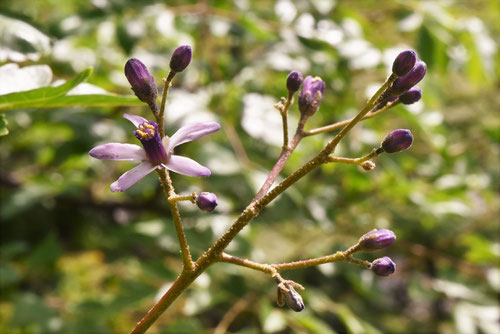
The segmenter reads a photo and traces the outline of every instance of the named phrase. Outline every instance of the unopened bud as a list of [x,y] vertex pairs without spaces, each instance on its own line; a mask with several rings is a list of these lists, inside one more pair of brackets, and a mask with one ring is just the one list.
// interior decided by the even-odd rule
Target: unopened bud
[[370,268],[372,272],[379,276],[388,276],[394,273],[396,269],[396,265],[390,258],[386,256],[386,257],[379,258],[373,261],[371,264]]
[[146,66],[138,59],[133,58],[128,60],[125,66],[125,75],[131,86],[131,88],[135,94],[141,101],[149,104],[156,103],[158,91],[153,79],[148,70]]
[[308,76],[304,79],[302,90],[299,97],[299,109],[303,117],[309,117],[316,113],[320,106],[322,100],[325,87],[325,82],[321,78]]
[[412,146],[413,140],[413,136],[410,130],[406,129],[398,129],[393,131],[388,135],[386,137],[383,141],[379,150],[383,150],[381,152],[394,153],[403,151],[407,149]]
[[203,192],[196,196],[195,200],[196,204],[201,210],[209,212],[213,211],[218,204],[216,195],[213,193],[207,192]]
[[361,237],[359,241],[360,249],[369,251],[381,249],[385,248],[391,245],[396,239],[394,232],[386,229],[374,229]]
[[400,52],[396,58],[393,63],[392,72],[399,77],[403,76],[409,72],[414,66],[417,60],[417,55],[415,51],[411,50],[405,50],[407,51]]
[[170,67],[173,72],[181,72],[190,64],[192,57],[192,50],[191,46],[187,45],[183,45],[176,48],[171,57],[170,63]]
[[394,95],[400,95],[407,91],[414,86],[423,79],[426,73],[427,67],[424,62],[419,60],[409,72],[403,76],[397,78],[392,85],[390,89],[390,93]]
[[296,71],[291,71],[288,76],[286,84],[288,91],[292,94],[298,91],[303,81],[303,76],[300,72]]
[[363,162],[361,165],[362,168],[367,171],[374,170],[372,169],[376,168],[376,164],[373,162],[368,160],[368,161]]
[[414,86],[406,92],[399,96],[399,100],[402,103],[407,105],[412,104],[417,102],[421,99],[422,95],[422,91],[418,86]]

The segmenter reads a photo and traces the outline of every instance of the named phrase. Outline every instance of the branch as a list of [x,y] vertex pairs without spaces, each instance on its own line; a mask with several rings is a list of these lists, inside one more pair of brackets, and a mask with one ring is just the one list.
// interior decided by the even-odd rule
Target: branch
[[[194,263],[194,267],[186,266],[181,274],[167,292],[138,324],[131,334],[144,333],[182,292],[202,273],[211,265],[221,259],[224,250],[242,229],[266,206],[280,194],[304,176],[322,164],[328,162],[328,156],[333,153],[337,144],[379,101],[383,92],[395,81],[395,76],[391,75],[360,112],[325,147],[322,151],[285,179],[268,193],[262,191],[265,187],[269,189],[293,150],[303,136],[303,130],[305,119],[300,120],[296,134],[290,145],[290,150],[283,151],[278,161],[282,163],[280,168],[277,163],[271,172],[273,179],[268,178],[258,194],[223,235]],[[185,239],[180,222],[175,219],[176,229],[181,228],[182,235],[178,233],[182,248],[181,236]],[[359,264],[364,262],[348,257],[344,258],[350,262]],[[173,215],[178,211],[176,203],[172,203]],[[189,252],[187,246],[182,253]],[[168,171],[163,172],[168,176]],[[192,267],[192,272],[187,270]]]
[[[310,136],[331,131],[341,128],[350,123],[354,119],[346,120],[331,124],[326,126],[313,129],[312,130],[304,131],[304,137]],[[365,115],[361,120],[364,120],[372,118],[399,104],[399,100],[390,102],[380,109],[374,111],[373,110]]]

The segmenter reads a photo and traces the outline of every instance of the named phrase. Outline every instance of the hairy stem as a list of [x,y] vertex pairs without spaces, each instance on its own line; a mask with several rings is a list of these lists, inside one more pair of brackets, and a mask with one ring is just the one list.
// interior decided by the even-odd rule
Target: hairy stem
[[184,270],[189,271],[193,271],[194,267],[194,264],[189,250],[189,246],[184,232],[181,220],[179,209],[176,201],[171,201],[170,198],[176,198],[175,190],[172,184],[168,170],[163,168],[158,170],[159,178],[166,196],[169,203],[170,208],[174,224],[177,234],[181,251],[183,262],[183,266]]

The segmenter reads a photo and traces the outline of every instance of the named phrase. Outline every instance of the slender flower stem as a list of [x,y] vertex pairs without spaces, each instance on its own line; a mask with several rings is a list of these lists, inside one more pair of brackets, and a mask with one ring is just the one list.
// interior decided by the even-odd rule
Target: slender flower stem
[[284,166],[302,138],[303,138],[303,129],[305,125],[305,120],[301,119],[297,127],[294,137],[288,146],[284,146],[276,163],[273,167],[264,183],[252,201],[255,202],[263,197],[268,191],[279,175]]
[[[304,137],[310,136],[331,131],[341,128],[350,123],[354,119],[346,120],[331,124],[326,126],[313,129],[312,130],[304,131]],[[391,102],[380,109],[366,114],[362,119],[363,120],[369,119],[374,117],[399,104],[399,100]]]
[[[395,76],[391,75],[384,84],[368,102],[358,115],[354,118],[324,147],[322,151],[285,179],[269,192],[267,192],[278,175],[293,150],[303,136],[303,129],[306,119],[301,118],[294,138],[290,144],[290,149],[282,151],[279,159],[262,188],[256,196],[224,234],[191,266],[192,262],[180,219],[173,218],[176,226],[185,264],[183,271],[166,293],[137,325],[131,334],[144,333],[182,292],[202,273],[210,266],[221,259],[224,250],[229,244],[248,223],[259,214],[262,209],[289,187],[313,170],[323,164],[328,162],[328,156],[333,153],[337,144],[348,132],[355,125],[368,113],[379,100],[382,94],[395,80]],[[368,266],[369,262],[358,260],[336,253],[328,257],[338,257],[357,264]],[[164,178],[160,172],[160,178],[168,197],[171,192],[174,197],[173,187],[167,183],[167,170]],[[172,215],[178,215],[177,203],[171,203]],[[298,267],[307,267],[307,261],[298,261]],[[274,267],[278,269],[287,269],[283,267]],[[188,253],[189,257],[183,255]]]
[[230,263],[263,272],[274,277],[278,270],[286,270],[297,269],[320,265],[320,264],[344,261],[354,263],[369,268],[371,262],[356,259],[351,257],[353,247],[345,251],[339,251],[333,254],[321,257],[305,260],[276,264],[264,264],[255,262],[251,260],[237,257],[224,253],[223,252],[218,261],[223,262]]
[[171,86],[171,82],[175,76],[176,72],[170,71],[167,77],[168,78],[163,78],[164,86],[162,94],[162,97],[161,104],[159,112],[156,116],[156,119],[159,126],[159,132],[162,139],[165,135],[164,120],[164,116],[168,91]]
[[294,94],[289,91],[288,96],[286,100],[284,105],[280,105],[280,112],[282,117],[283,127],[283,150],[287,150],[288,148],[289,137],[288,130],[288,112],[289,108],[293,103],[294,102],[293,97]]
[[182,201],[189,201],[193,203],[194,205],[197,194],[194,191],[192,194],[188,195],[178,195],[172,196],[168,198],[169,203],[176,203]]
[[272,276],[274,274],[277,272],[271,265],[258,263],[250,260],[237,257],[230,255],[226,253],[222,253],[218,260],[219,262],[223,262],[230,263],[242,266],[256,270],[261,271],[268,274]]
[[175,193],[175,191],[170,178],[168,170],[163,168],[158,170],[159,177],[163,188],[168,200],[174,224],[177,234],[183,260],[183,266],[185,271],[193,271],[194,265],[189,249],[189,247],[183,228],[177,201],[173,200],[171,202],[170,198],[174,198],[178,197]]
[[362,157],[353,159],[353,158],[338,157],[334,157],[330,156],[327,161],[333,163],[337,162],[351,164],[360,165],[364,162],[374,157],[378,156],[377,149],[373,149],[371,152]]

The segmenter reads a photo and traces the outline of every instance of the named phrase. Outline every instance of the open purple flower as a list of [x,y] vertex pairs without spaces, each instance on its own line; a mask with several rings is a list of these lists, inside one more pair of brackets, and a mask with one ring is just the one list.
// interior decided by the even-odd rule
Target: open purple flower
[[184,143],[192,141],[201,137],[215,132],[220,129],[220,125],[215,122],[189,124],[180,128],[175,134],[170,137],[166,136],[161,140],[158,130],[158,124],[136,115],[125,114],[122,116],[132,122],[138,129],[133,133],[141,141],[143,148],[137,145],[117,143],[109,143],[97,146],[88,153],[94,158],[108,160],[127,160],[142,161],[139,165],[120,176],[118,180],[111,184],[111,191],[125,191],[149,173],[158,168],[166,168],[174,172],[184,175],[197,177],[206,176],[210,176],[210,170],[191,159],[173,154],[174,148]]

